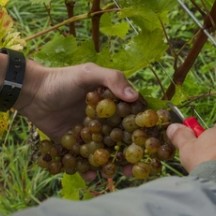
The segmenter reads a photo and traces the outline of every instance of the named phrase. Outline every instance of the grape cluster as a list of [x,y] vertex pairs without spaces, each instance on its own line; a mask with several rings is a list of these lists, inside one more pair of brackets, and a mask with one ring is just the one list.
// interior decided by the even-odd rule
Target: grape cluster
[[127,176],[131,175],[137,179],[147,179],[151,176],[158,175],[162,169],[161,160],[168,160],[172,159],[175,152],[174,148],[169,142],[166,136],[165,130],[170,123],[170,116],[168,110],[155,110],[148,108],[148,104],[143,98],[131,103],[128,103],[116,98],[110,90],[106,88],[100,88],[86,94],[86,116],[82,124],[76,126],[62,136],[60,143],[57,144],[49,140],[44,140],[40,142],[38,162],[39,166],[47,169],[50,173],[55,174],[62,172],[69,174],[73,174],[77,172],[84,175],[90,172],[93,173],[99,172],[105,178],[113,177],[120,170],[123,175]]

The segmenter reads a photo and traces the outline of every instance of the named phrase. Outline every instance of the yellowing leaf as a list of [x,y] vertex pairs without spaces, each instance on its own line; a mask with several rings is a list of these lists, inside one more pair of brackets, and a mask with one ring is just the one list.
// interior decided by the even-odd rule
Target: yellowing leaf
[[7,131],[9,123],[9,115],[6,111],[6,113],[4,112],[0,112],[0,137]]
[[9,0],[0,0],[0,6],[5,7]]

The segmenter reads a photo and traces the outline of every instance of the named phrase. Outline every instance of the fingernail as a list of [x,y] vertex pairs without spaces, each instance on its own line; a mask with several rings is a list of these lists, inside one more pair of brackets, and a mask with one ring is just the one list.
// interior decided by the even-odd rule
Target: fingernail
[[138,96],[138,93],[131,87],[126,87],[124,90],[124,94],[129,98],[134,98]]
[[179,124],[174,124],[176,123],[169,125],[168,129],[167,127],[167,132],[166,132],[169,139],[171,139],[178,128],[181,127]]

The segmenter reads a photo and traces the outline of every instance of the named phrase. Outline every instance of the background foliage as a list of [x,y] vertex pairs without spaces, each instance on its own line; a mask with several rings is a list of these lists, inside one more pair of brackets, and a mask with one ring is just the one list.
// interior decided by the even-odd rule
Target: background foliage
[[[90,61],[106,67],[116,68],[124,72],[134,86],[148,101],[151,106],[157,108],[165,105],[164,100],[166,90],[172,81],[172,76],[174,72],[184,61],[193,44],[198,30],[198,26],[193,21],[174,0],[158,0],[154,1],[144,0],[122,0],[117,2],[122,9],[118,12],[112,1],[105,0],[101,1],[101,8],[107,11],[100,18],[100,25],[98,29],[100,33],[100,38],[92,39],[92,34],[96,33],[93,27],[96,23],[89,15],[93,1],[80,0],[75,2],[74,16],[83,15],[75,24],[76,35],[70,32],[71,23],[63,24],[58,29],[56,25],[68,20],[67,3],[71,1],[55,0],[33,0],[29,1],[19,0],[10,0],[5,8],[7,1],[1,1],[0,20],[0,46],[10,47],[18,50],[22,49],[28,57],[48,66],[66,66]],[[38,132],[29,121],[12,110],[8,113],[0,113],[0,139],[2,146],[0,156],[0,212],[5,215],[17,210],[38,204],[49,196],[62,196],[73,199],[85,199],[91,197],[90,190],[99,193],[103,193],[104,188],[110,184],[100,179],[87,187],[79,176],[63,176],[63,191],[61,183],[62,175],[51,176],[33,163],[31,155],[38,140]],[[211,43],[207,42],[197,58],[194,64],[183,83],[177,86],[172,101],[181,107],[185,115],[198,115],[202,116],[204,127],[211,127],[216,121],[216,102],[215,98],[216,90],[216,65],[215,61],[216,50]],[[202,22],[203,18],[201,11],[208,13],[214,0],[186,1],[188,6],[196,17]],[[180,166],[165,164],[162,176],[171,175],[183,175],[182,170],[176,169]],[[122,178],[115,182],[116,188],[135,186],[136,182],[129,182]],[[99,50],[94,49],[99,42]],[[39,131],[41,137],[45,136]],[[196,6],[200,7],[200,12]],[[48,29],[52,30],[43,32]]]

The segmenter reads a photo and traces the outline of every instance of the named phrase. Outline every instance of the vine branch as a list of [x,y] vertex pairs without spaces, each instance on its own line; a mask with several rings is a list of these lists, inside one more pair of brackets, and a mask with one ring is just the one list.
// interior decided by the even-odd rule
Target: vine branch
[[117,8],[113,8],[111,9],[103,9],[103,10],[92,13],[87,13],[75,16],[74,16],[63,21],[57,24],[46,29],[36,33],[36,34],[31,35],[23,39],[26,41],[29,41],[36,38],[48,33],[57,29],[60,28],[60,27],[71,23],[74,22],[90,18],[98,14],[102,14],[108,12],[116,12],[121,10]]
[[[189,71],[193,65],[197,57],[201,51],[208,38],[207,37],[203,30],[203,29],[200,29],[195,40],[191,49],[182,65],[180,65],[174,73],[173,76],[173,81],[168,88],[166,92],[168,99],[171,99],[173,96],[175,92],[175,84],[180,85],[183,83]],[[216,1],[215,1],[209,14],[207,15],[206,16],[204,20],[204,29],[210,30],[215,30],[215,26],[214,23],[216,23]],[[212,22],[213,20],[213,24]]]
[[[69,18],[73,17],[74,15],[74,11],[75,1],[71,0],[65,0],[65,4],[67,9],[68,17]],[[69,33],[72,35],[76,36],[75,26],[74,22],[70,22],[72,23],[69,23]]]
[[[96,52],[99,52],[100,48],[100,30],[99,32],[100,26],[100,18],[102,14],[98,14],[92,17],[92,37],[94,44]],[[91,9],[91,13],[97,12],[101,10],[100,5],[100,0],[93,0],[92,8]]]

